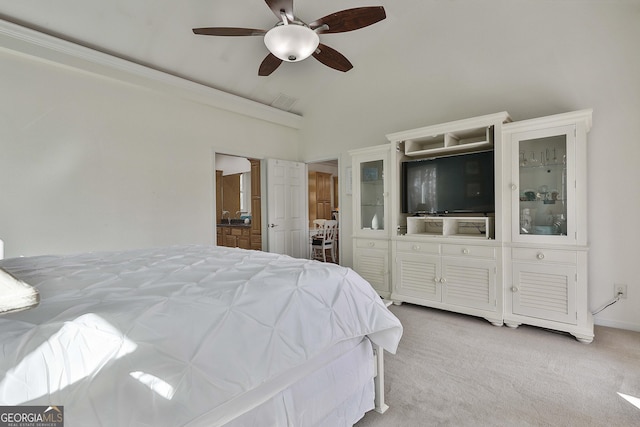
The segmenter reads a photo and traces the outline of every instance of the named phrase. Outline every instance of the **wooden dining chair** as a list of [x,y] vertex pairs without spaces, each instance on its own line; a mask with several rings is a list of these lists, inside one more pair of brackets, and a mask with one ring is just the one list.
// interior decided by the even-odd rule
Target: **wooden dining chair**
[[334,220],[324,220],[323,224],[318,228],[317,232],[312,235],[311,250],[311,259],[320,260],[327,262],[327,251],[329,251],[331,261],[336,263],[335,247],[338,221]]

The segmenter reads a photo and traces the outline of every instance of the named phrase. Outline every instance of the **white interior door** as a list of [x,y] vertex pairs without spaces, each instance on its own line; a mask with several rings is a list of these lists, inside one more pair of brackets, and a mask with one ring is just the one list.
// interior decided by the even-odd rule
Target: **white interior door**
[[267,179],[267,247],[269,252],[279,253],[301,258],[305,258],[307,254],[308,237],[307,228],[307,164],[275,159],[266,159]]

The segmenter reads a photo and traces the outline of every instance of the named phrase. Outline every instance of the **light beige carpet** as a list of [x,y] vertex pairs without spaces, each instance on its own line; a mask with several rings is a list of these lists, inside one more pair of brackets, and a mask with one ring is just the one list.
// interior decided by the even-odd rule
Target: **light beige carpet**
[[590,344],[579,343],[572,336],[527,326],[514,329],[493,326],[483,319],[411,305],[389,307],[403,323],[404,333],[396,356],[386,353],[386,400],[390,408],[383,416],[371,411],[358,423],[356,427],[424,426],[640,426],[640,409],[618,396],[618,392],[640,398],[640,333],[596,326],[594,341]]

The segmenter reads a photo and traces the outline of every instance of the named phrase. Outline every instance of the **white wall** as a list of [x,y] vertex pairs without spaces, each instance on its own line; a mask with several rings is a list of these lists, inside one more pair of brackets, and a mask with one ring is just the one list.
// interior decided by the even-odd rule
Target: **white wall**
[[[376,48],[385,61],[360,62],[343,78],[324,88],[306,111],[302,137],[305,142],[304,159],[341,155],[345,167],[350,161],[346,150],[386,143],[385,134],[485,114],[508,111],[515,121],[587,108],[594,108],[593,127],[589,137],[588,169],[589,272],[589,303],[592,311],[614,297],[614,283],[628,284],[628,298],[604,310],[595,318],[598,324],[640,330],[640,286],[638,259],[640,197],[637,185],[640,181],[640,50],[637,45],[640,35],[638,20],[640,5],[639,1],[610,1],[523,2],[501,1],[488,5],[483,2],[448,2],[435,18],[426,12],[432,2],[424,2],[425,11],[396,9],[394,19],[401,20],[404,13],[425,13],[429,34],[440,32],[443,37],[425,37],[423,28],[409,27],[403,31],[401,49],[397,40],[381,40]],[[346,255],[351,249],[344,219],[343,246]],[[358,69],[376,70],[372,79],[362,79]],[[342,215],[350,215],[350,197],[344,196]]]
[[40,254],[131,248],[186,243],[210,243],[214,242],[213,152],[250,154],[256,158],[273,157],[295,160],[298,152],[298,130],[218,109],[195,102],[0,50],[0,154],[0,236],[5,242],[5,257]]

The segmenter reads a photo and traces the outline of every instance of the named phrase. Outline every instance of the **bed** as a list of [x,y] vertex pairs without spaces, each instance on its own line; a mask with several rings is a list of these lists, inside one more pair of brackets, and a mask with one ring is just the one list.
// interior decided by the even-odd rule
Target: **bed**
[[0,261],[0,268],[38,290],[40,302],[35,308],[0,316],[0,406],[35,405],[64,406],[65,426],[351,426],[372,408],[383,412],[382,348],[394,354],[403,331],[400,323],[367,282],[350,269],[334,265],[263,252],[211,246],[185,245],[162,248],[56,256],[13,258]]

